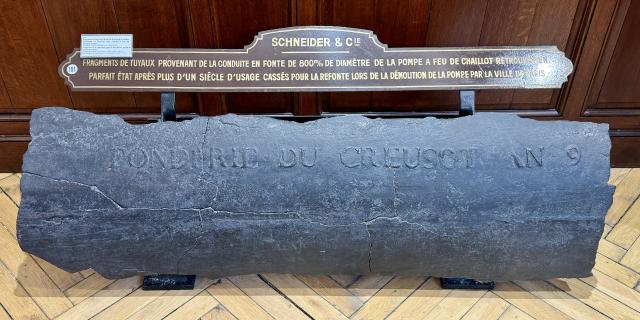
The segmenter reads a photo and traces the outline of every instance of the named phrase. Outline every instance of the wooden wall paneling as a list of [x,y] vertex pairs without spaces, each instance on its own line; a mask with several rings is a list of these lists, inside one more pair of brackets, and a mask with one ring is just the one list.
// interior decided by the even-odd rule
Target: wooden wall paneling
[[26,152],[29,140],[29,138],[25,136],[11,136],[9,137],[0,137],[0,168],[4,172],[20,172],[22,164],[22,155]]
[[[240,48],[250,44],[258,32],[265,30],[286,27],[292,25],[292,10],[290,0],[261,1],[257,0],[245,1],[232,1],[210,0],[212,17],[215,21],[214,26],[214,33],[220,47],[229,49]],[[294,97],[292,93],[226,93],[222,95],[223,111],[237,113],[293,113]]]
[[[292,21],[292,25],[298,26],[311,25],[318,25],[317,18],[318,13],[317,9],[318,5],[316,0],[291,0]],[[294,93],[294,100],[293,113],[296,115],[316,115],[320,113],[318,106],[318,98],[319,94],[315,92]]]
[[0,114],[0,171],[5,172],[17,172],[21,171],[22,157],[27,148],[28,142],[30,141],[29,132],[29,126],[30,114]]
[[640,166],[640,137],[635,132],[636,136],[624,136],[612,137],[612,142],[611,159],[612,167],[636,167]]
[[[579,0],[564,1],[530,0],[511,1],[501,0],[470,1],[462,0],[446,0],[414,1],[410,4],[399,6],[395,2],[368,0],[352,2],[330,1],[320,1],[320,24],[343,25],[374,30],[382,42],[387,43],[390,47],[407,46],[428,46],[432,47],[451,46],[557,44],[562,50],[569,41]],[[456,110],[459,99],[456,92],[430,91],[422,92],[380,93],[338,93],[322,94],[325,98],[320,99],[323,111],[340,112],[392,111],[429,111]],[[556,111],[546,112],[557,107],[558,92],[551,90],[509,91],[480,92],[478,97],[479,109],[520,109],[534,111],[539,108],[545,113],[556,115]]]
[[[426,45],[430,47],[471,46],[477,46],[479,42],[488,4],[487,0],[472,1],[458,0],[432,0],[431,8],[426,40]],[[435,91],[423,91],[418,94],[417,104],[424,107],[420,109],[425,111],[432,110],[447,110],[452,111],[458,109],[459,99],[457,92]]]
[[[181,0],[157,0],[153,1],[141,0],[114,0],[114,6],[120,32],[125,33],[132,33],[134,37],[134,47],[145,48],[177,48],[189,46],[189,39],[185,39],[190,33],[188,23],[184,16],[189,14],[181,11],[184,9]],[[138,112],[160,113],[160,93],[134,93]],[[181,113],[199,112],[194,94],[190,93],[176,93],[176,112]]]
[[179,39],[181,43],[180,46],[183,48],[188,48],[193,46],[193,33],[191,17],[190,12],[190,5],[189,0],[173,0],[174,4],[176,20],[176,24],[178,28]]
[[[112,0],[97,0],[93,1],[75,0],[60,1],[56,0],[41,0],[44,9],[51,34],[57,53],[58,61],[62,61],[75,48],[80,48],[81,33],[95,33],[100,34],[119,33],[118,25]],[[88,92],[74,92],[70,92],[74,108],[101,113],[115,113],[136,112],[136,105],[132,93],[102,92],[98,93]],[[60,77],[58,81],[63,82]],[[69,14],[74,12],[78,14]]]
[[294,25],[317,25],[318,17],[318,5],[319,1],[315,0],[291,0],[293,10],[293,14],[295,17]]
[[427,45],[431,47],[470,46],[477,46],[480,39],[483,23],[485,19],[488,2],[488,0],[473,1],[459,0],[432,0],[432,6],[427,35]]
[[[607,33],[618,34],[622,24],[616,22],[616,18],[611,16],[607,16],[608,20],[597,20],[593,18],[597,15],[596,9],[600,8],[595,1],[589,1],[589,5],[583,16],[583,30],[581,30],[580,38],[576,42],[580,47],[576,46],[575,51],[580,51],[574,54],[576,56],[582,56],[582,52],[586,47],[589,54],[589,48],[587,45],[587,33],[594,28],[591,24],[599,22],[600,23],[606,22],[609,24]],[[595,63],[599,64],[593,69],[596,74],[592,74],[592,78],[591,83],[601,83],[603,77],[600,75],[605,73],[600,72],[604,66],[603,61],[609,61],[611,57],[612,52],[604,51]],[[567,109],[565,117],[575,119],[584,113],[582,106],[571,104],[572,109]],[[609,36],[605,36],[603,41],[610,42],[612,38]],[[575,70],[577,66],[574,60],[574,72],[571,79],[575,78],[576,73]],[[592,94],[594,90],[588,90],[587,95]],[[602,48],[610,47],[610,45],[606,44]],[[578,110],[574,108],[578,106]],[[620,11],[617,8],[616,11]]]
[[[526,45],[556,45],[562,51],[566,49],[568,44],[576,12],[579,4],[579,0],[566,0],[562,1],[552,0],[539,0],[536,10],[536,13]],[[544,89],[538,89],[534,90],[518,90],[514,93],[513,104],[528,106],[542,105],[543,108],[553,107],[557,105],[557,100],[559,96],[559,90]],[[572,52],[568,52],[569,57]]]
[[612,166],[640,166],[640,117],[633,115],[637,110],[632,109],[627,112],[623,109],[607,109],[597,105],[597,99],[604,83],[605,76],[611,61],[625,21],[628,14],[634,12],[629,10],[632,1],[627,0],[617,1],[595,1],[592,5],[589,22],[582,34],[582,46],[579,59],[574,72],[573,82],[569,91],[566,103],[566,111],[564,115],[567,119],[609,123],[612,137]]
[[21,135],[27,137],[29,136],[29,126],[30,114],[0,114],[0,136]]
[[[559,49],[564,51],[566,56],[574,63],[574,71],[569,75],[568,80],[560,89],[552,90],[551,103],[547,106],[551,108],[549,114],[537,113],[543,116],[554,116],[548,119],[566,118],[565,113],[567,113],[566,104],[570,90],[572,86],[575,73],[575,66],[579,60],[582,49],[584,43],[584,39],[583,35],[589,23],[597,0],[578,0],[575,12],[573,14],[573,21],[564,47]],[[515,105],[515,108],[521,109],[519,105]]]
[[40,106],[53,105],[70,105],[71,101],[67,89],[59,79],[57,72],[58,60],[41,4],[38,0],[27,0],[23,1],[0,1],[0,85],[0,168],[4,171],[20,171],[22,162],[22,156],[26,149],[29,141],[28,118],[31,110]]
[[[538,0],[490,0],[487,5],[485,19],[482,28],[479,44],[481,46],[489,46],[526,45],[530,33],[538,2]],[[509,107],[513,98],[514,90],[479,90],[477,96],[477,101],[478,109],[504,109]]]
[[609,123],[612,136],[612,163],[616,166],[640,166],[640,96],[637,89],[640,85],[638,58],[640,49],[637,38],[640,15],[640,7],[636,1],[626,0],[616,1],[615,7],[607,7],[602,10],[605,16],[611,18],[607,29],[594,27],[594,32],[601,32],[605,38],[603,47],[600,52],[590,51],[593,57],[598,57],[595,74],[586,88],[586,98],[580,105],[576,105],[576,116],[581,120]]
[[[629,96],[623,96],[624,101],[608,105],[608,101],[603,102],[599,100],[603,87],[607,85],[604,80],[608,77],[610,81],[617,81],[618,76],[632,83],[637,75],[627,69],[633,70],[636,64],[629,64],[628,68],[613,68],[617,74],[612,73],[610,68],[615,52],[624,59],[634,59],[621,51],[628,49],[632,51],[636,50],[632,43],[635,39],[627,34],[622,36],[623,28],[629,18],[632,22],[638,9],[632,7],[633,1],[627,0],[618,1],[596,2],[592,11],[592,16],[588,27],[583,34],[584,40],[579,62],[574,73],[574,83],[571,88],[567,101],[567,118],[581,120],[610,123],[612,129],[619,129],[640,131],[640,121],[637,108],[631,109],[636,102],[629,100]],[[615,100],[614,95],[610,98]]]
[[[637,59],[640,55],[640,43],[638,36],[638,30],[640,30],[640,2],[627,0],[621,2],[617,9],[608,40],[605,45],[606,49],[598,69],[587,104],[587,109],[610,109],[602,111],[614,116],[617,112],[622,113],[636,111],[636,115],[640,115],[640,89],[640,64]],[[615,110],[618,109],[629,109],[633,107],[637,110]],[[588,110],[593,112],[596,110]]]
[[[342,1],[319,1],[319,24],[328,25],[336,25],[373,30],[381,42],[386,44],[390,47],[417,47],[425,45],[426,32],[429,14],[428,0],[415,0],[407,1],[400,5],[392,1],[363,0],[350,2]],[[418,92],[405,91],[403,92],[375,92],[325,93],[321,94],[320,105],[321,110],[327,112],[356,112],[379,111],[391,112],[396,111],[413,111]]]
[[608,31],[617,6],[617,1],[596,1],[592,3],[592,9],[587,12],[587,15],[584,30],[581,32],[579,42],[582,43],[580,50],[580,56],[578,60],[574,62],[574,70],[572,82],[567,99],[563,117],[574,120],[579,119],[582,113],[593,77],[597,69],[598,63],[607,38]]
[[630,0],[619,1],[612,14],[611,22],[606,34],[605,42],[596,67],[594,75],[587,93],[587,98],[579,114],[581,116],[588,116],[597,115],[604,116],[616,114],[616,110],[612,110],[606,107],[606,102],[597,106],[600,94],[602,91],[605,78],[608,74],[609,67],[616,48],[618,39],[623,26],[626,19],[626,15],[631,2]]
[[[212,14],[210,0],[189,0],[188,4],[189,8],[192,34],[192,47],[199,48],[220,48],[219,41],[214,32],[215,18]],[[218,115],[226,113],[222,100],[222,94],[218,93],[200,93],[196,95],[199,100],[200,114],[207,116]]]
[[8,108],[11,107],[12,103],[6,88],[4,82],[1,72],[0,73],[0,109],[4,108]]
[[[320,25],[333,25],[373,30],[375,33],[375,8],[376,0],[343,1],[335,0],[320,0],[318,11],[318,20]],[[367,92],[336,92],[332,93],[320,93],[319,107],[322,112],[366,112],[370,110],[371,102],[371,93]]]
[[30,114],[4,114],[0,113],[0,171],[5,172],[17,172],[21,171],[22,157],[27,148],[30,139],[29,134],[29,126]]
[[[376,20],[375,25],[376,33],[380,41],[386,44],[390,47],[424,47],[426,44],[426,39],[429,16],[429,2],[426,0],[410,0],[404,5],[399,5],[391,1],[378,1],[376,4]],[[371,111],[376,112],[402,112],[415,111],[415,103],[418,92],[414,91],[405,91],[401,92],[375,92],[371,94]]]
[[57,71],[58,59],[44,15],[40,0],[26,0],[22,1],[0,1],[0,55],[0,71],[6,90],[11,101],[11,106],[2,108],[0,112],[9,113],[29,113],[32,108],[40,106],[53,105],[71,105],[69,93],[63,82],[59,78]]

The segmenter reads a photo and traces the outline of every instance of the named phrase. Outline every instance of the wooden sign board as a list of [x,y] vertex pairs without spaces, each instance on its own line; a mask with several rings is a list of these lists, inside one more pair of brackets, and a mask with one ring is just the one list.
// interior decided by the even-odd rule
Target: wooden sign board
[[131,59],[81,59],[77,48],[59,65],[59,72],[68,86],[77,91],[158,91],[162,92],[183,91],[222,91],[226,92],[241,91],[355,91],[523,88],[559,88],[574,68],[572,64],[555,46],[519,47],[427,48],[389,48],[380,42],[372,31],[340,27],[310,26],[279,29],[260,32],[251,44],[243,49],[134,49]]

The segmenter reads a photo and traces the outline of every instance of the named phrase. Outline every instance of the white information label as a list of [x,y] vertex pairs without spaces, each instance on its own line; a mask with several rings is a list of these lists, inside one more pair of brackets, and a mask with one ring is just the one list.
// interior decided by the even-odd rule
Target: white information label
[[133,40],[133,34],[81,34],[81,43],[80,58],[132,58]]

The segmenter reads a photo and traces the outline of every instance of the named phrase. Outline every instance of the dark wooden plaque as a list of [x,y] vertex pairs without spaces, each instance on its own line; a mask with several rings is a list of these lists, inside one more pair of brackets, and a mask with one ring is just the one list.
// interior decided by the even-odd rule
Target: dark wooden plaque
[[311,26],[279,29],[260,32],[251,44],[243,49],[134,49],[132,59],[81,59],[77,48],[59,65],[59,73],[73,90],[86,91],[331,91],[428,90],[459,89],[531,88],[559,88],[573,69],[572,63],[554,46],[517,47],[429,48],[390,48],[379,42],[373,31],[340,27]]

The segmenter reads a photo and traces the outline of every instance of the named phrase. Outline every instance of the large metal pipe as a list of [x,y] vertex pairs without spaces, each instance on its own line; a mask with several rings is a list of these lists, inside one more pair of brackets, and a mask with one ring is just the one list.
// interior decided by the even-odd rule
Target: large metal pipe
[[230,115],[145,125],[129,125],[116,116],[102,116],[61,108],[44,108],[33,111],[31,123],[32,141],[24,158],[21,205],[18,220],[18,239],[23,249],[71,272],[91,267],[108,278],[155,273],[175,273],[220,276],[265,272],[292,273],[379,273],[412,274],[498,280],[589,276],[614,188],[608,184],[610,143],[607,124],[562,121],[537,121],[506,114],[488,113],[446,120],[432,118],[382,120],[353,116],[335,117],[300,124],[276,119]]

